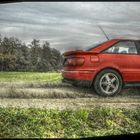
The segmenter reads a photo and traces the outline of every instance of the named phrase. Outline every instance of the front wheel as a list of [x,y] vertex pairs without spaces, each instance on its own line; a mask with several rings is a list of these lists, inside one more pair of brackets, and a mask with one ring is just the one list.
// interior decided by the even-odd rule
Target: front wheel
[[94,88],[97,94],[104,96],[113,96],[119,93],[120,93],[120,92],[122,88],[122,79],[119,73],[114,70],[110,69],[106,69],[106,70],[101,71],[96,77],[94,81]]

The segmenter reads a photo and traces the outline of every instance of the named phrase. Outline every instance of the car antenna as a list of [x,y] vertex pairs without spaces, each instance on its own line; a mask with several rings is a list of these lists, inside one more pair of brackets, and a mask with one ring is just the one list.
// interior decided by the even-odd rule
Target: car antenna
[[109,38],[105,32],[104,32],[103,28],[99,25],[97,25],[103,33],[107,39],[108,41],[109,39]]

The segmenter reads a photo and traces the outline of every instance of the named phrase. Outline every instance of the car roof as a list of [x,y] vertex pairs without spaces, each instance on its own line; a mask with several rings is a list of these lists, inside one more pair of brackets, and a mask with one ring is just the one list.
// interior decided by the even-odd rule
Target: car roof
[[123,41],[140,41],[140,40],[132,39],[128,39],[124,38],[126,39],[122,38],[117,38],[119,39],[116,38],[114,39],[112,39],[108,40],[99,46],[92,49],[94,50],[91,51],[98,53],[99,53],[106,49],[106,47],[107,49],[109,45],[110,46],[118,42]]
[[140,41],[140,39],[136,39],[128,38],[115,38],[114,39],[110,39],[110,40],[114,40],[118,41],[116,40],[120,41],[123,40],[121,41],[125,40],[124,41],[128,40],[133,41]]

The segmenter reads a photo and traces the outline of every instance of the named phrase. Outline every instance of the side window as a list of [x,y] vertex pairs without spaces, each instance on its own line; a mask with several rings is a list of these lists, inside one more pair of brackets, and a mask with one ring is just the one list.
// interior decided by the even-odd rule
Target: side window
[[140,41],[137,41],[135,42],[137,47],[138,53],[140,56]]
[[114,45],[110,48],[104,51],[105,53],[109,53],[124,54],[137,54],[137,51],[135,43],[132,41],[122,41]]

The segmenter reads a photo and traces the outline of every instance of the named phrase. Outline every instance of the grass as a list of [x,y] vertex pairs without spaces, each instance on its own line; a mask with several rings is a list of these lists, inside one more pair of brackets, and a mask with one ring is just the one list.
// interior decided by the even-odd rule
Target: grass
[[[48,72],[44,73],[40,72],[0,72],[0,89],[1,87],[0,94],[0,98],[23,98],[28,99],[35,98],[39,99],[48,98],[82,98],[91,97],[98,98],[98,95],[94,93],[93,89],[89,89],[84,87],[74,87],[68,84],[65,84],[61,82],[62,77],[61,73],[53,72]],[[134,89],[129,91],[125,90],[125,94],[123,93],[122,97],[126,96],[128,98],[129,95],[132,98],[136,97],[135,98],[139,97],[139,89]],[[132,94],[127,94],[130,93]]]
[[45,72],[47,73],[41,72],[0,72],[0,89],[1,87],[0,93],[0,97],[3,98],[27,98],[25,99],[32,98],[68,98],[85,97],[85,95],[84,93],[80,94],[72,88],[71,87],[70,89],[68,85],[65,89],[65,85],[61,83],[61,79],[62,79],[61,73],[55,72]]
[[60,82],[62,78],[61,73],[53,72],[0,72],[0,82],[49,82],[51,83],[56,82]]
[[125,134],[136,133],[140,132],[140,109],[138,108],[132,110],[130,109],[116,109],[101,107],[96,108],[88,110],[89,109],[71,110],[57,110],[37,109],[31,108],[27,109],[11,108],[0,108],[0,137],[3,138],[9,138],[7,137],[14,138],[75,138],[101,136],[116,135]]
[[[137,90],[137,94],[132,96],[132,94],[128,99],[128,94],[122,96],[111,98],[103,98],[99,97],[95,94],[93,94],[93,90],[75,87],[61,83],[62,78],[61,73],[51,72],[53,73],[45,72],[47,73],[35,72],[0,72],[0,98],[15,98],[21,103],[22,97],[29,101],[29,99],[50,99],[50,106],[55,105],[51,99],[57,99],[68,98],[68,100],[64,102],[62,106],[66,106],[68,104],[69,109],[64,109],[60,110],[56,109],[43,109],[45,106],[42,105],[40,109],[38,107],[43,101],[43,100],[37,104],[37,108],[14,108],[10,107],[4,108],[0,107],[0,138],[78,138],[98,136],[115,135],[122,134],[135,133],[140,132],[140,109],[136,107],[134,108],[115,108],[112,106],[111,108],[107,107],[95,107],[91,109],[91,107],[84,109],[84,106],[91,102],[90,99],[93,98],[95,103],[105,103],[110,102],[116,103],[115,105],[119,106],[119,103],[123,102],[127,103],[136,101],[139,102],[139,90]],[[69,108],[73,103],[69,102],[70,98],[78,98],[74,101],[75,107],[82,104],[83,109],[79,108],[75,110]],[[78,101],[85,98],[89,96],[89,101],[84,102]],[[59,105],[57,101],[55,106]],[[6,99],[2,104],[7,101],[9,103]],[[45,103],[47,100],[44,101]]]

